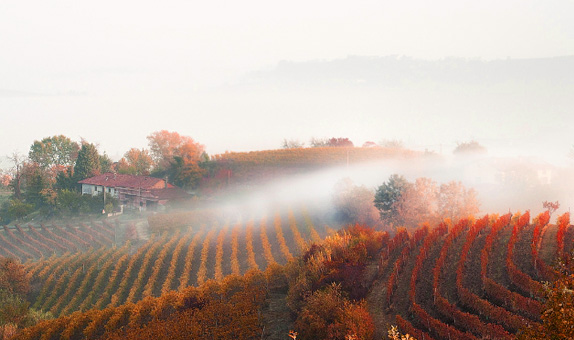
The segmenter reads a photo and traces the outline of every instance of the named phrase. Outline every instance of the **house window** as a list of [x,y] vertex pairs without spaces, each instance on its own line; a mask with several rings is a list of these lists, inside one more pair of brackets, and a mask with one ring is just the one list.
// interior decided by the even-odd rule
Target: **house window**
[[108,187],[108,193],[111,193],[112,192],[110,187],[109,189]]

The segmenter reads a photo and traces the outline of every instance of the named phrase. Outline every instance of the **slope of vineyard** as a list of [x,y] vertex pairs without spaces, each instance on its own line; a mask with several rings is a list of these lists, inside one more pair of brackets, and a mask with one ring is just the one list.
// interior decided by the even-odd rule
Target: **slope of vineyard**
[[[529,225],[530,217],[528,213],[520,215],[488,216],[478,220],[464,220],[448,227],[448,233],[441,232],[437,229],[418,240],[415,232],[409,242],[402,242],[401,246],[383,250],[379,281],[388,283],[372,286],[385,292],[372,291],[369,300],[373,311],[384,310],[385,323],[381,323],[380,334],[384,334],[389,324],[397,324],[405,332],[436,339],[456,338],[461,339],[509,339],[520,329],[540,321],[542,298],[540,289],[547,276],[539,268],[551,268],[557,259],[556,254],[562,252],[559,244],[572,242],[568,214],[561,216],[559,225],[548,225],[549,217],[547,213],[539,215]],[[532,232],[542,228],[546,231],[542,234]],[[564,235],[569,235],[570,239],[564,241]],[[396,237],[404,237],[399,233]]]
[[231,184],[243,184],[257,181],[275,179],[282,176],[297,174],[326,167],[352,165],[368,162],[420,157],[422,153],[406,149],[398,148],[374,147],[369,148],[357,147],[315,147],[313,148],[300,148],[269,150],[246,152],[229,152],[212,156],[207,175],[202,181],[200,187],[204,191],[226,188]]
[[[75,250],[42,261],[45,270],[40,271],[35,262],[28,262],[27,266],[32,283],[37,289],[31,297],[32,305],[48,309],[55,315],[66,315],[76,311],[83,311],[93,308],[102,308],[137,302],[147,297],[155,297],[174,289],[181,290],[190,285],[199,285],[210,279],[220,280],[233,273],[241,275],[251,268],[264,269],[272,263],[286,264],[290,256],[301,254],[303,243],[308,244],[313,240],[328,235],[326,228],[317,229],[307,224],[304,214],[290,211],[282,216],[278,211],[272,220],[266,218],[234,223],[232,229],[229,222],[218,223],[214,220],[211,225],[161,230],[138,248],[128,242],[121,248],[106,247],[100,248],[89,248],[88,252]],[[107,285],[102,281],[108,275],[112,276]],[[299,243],[287,241],[299,237]],[[63,247],[60,252],[70,248]],[[256,260],[257,268],[252,264]],[[102,228],[112,228],[108,225]]]
[[[268,301],[249,306],[258,317],[245,322],[246,335],[255,329],[267,339],[284,338],[287,325],[277,326],[278,319],[289,324],[286,306],[287,290],[283,264],[291,257],[296,261],[325,261],[326,268],[333,268],[337,256],[356,257],[348,252],[331,252],[337,239],[349,241],[346,236],[331,238],[315,247],[303,257],[298,257],[307,246],[332,232],[328,227],[317,228],[306,211],[288,211],[234,222],[226,221],[158,232],[136,250],[128,243],[120,248],[104,248],[55,256],[26,264],[35,286],[42,287],[33,297],[33,303],[62,317],[39,324],[22,334],[22,339],[59,338],[75,333],[74,338],[140,336],[154,334],[156,328],[169,324],[179,331],[193,332],[200,331],[187,321],[217,319],[210,303],[221,304],[241,292],[236,285],[253,287],[253,279],[264,293],[248,292]],[[541,322],[540,313],[543,300],[537,289],[545,278],[540,268],[549,268],[574,240],[568,213],[558,217],[557,224],[549,224],[550,217],[546,212],[531,220],[529,213],[521,214],[495,215],[426,227],[411,231],[400,229],[392,238],[381,234],[382,242],[376,256],[368,266],[370,273],[360,281],[345,281],[344,275],[357,275],[355,269],[334,274],[324,273],[320,283],[307,282],[310,287],[328,284],[327,279],[342,283],[357,297],[364,296],[376,326],[375,339],[384,336],[389,325],[396,324],[401,330],[425,339],[512,339],[519,329]],[[237,274],[248,274],[249,279],[241,279]],[[234,307],[229,306],[227,313],[235,313]],[[218,293],[226,297],[212,300]],[[289,285],[298,281],[291,277]],[[359,246],[349,251],[361,251]]]
[[31,224],[23,225],[4,226],[0,231],[0,256],[10,257],[19,259],[23,262],[36,260],[54,255],[61,255],[68,252],[74,253],[86,251],[92,248],[110,247],[114,245],[116,236],[116,225],[109,223],[94,223],[90,226],[85,224],[75,225],[43,225],[45,224],[35,225]]

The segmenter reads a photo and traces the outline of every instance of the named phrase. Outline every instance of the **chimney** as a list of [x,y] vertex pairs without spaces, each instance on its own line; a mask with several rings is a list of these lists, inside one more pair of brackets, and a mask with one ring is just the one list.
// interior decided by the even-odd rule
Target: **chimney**
[[166,175],[164,182],[164,189],[168,188],[168,178]]

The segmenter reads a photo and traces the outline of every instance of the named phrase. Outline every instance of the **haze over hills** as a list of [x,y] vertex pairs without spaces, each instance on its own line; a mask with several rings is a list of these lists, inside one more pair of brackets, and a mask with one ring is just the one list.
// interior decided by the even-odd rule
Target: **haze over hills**
[[388,88],[406,88],[431,83],[437,85],[467,85],[484,86],[512,84],[547,86],[554,88],[574,85],[574,56],[568,56],[549,58],[485,60],[452,57],[436,60],[428,60],[392,55],[390,56],[349,56],[345,59],[321,60],[302,62],[281,61],[272,70],[253,72],[244,77],[244,82],[258,84],[267,84],[271,83],[293,85],[311,84],[316,85],[350,85],[361,86],[370,85]]
[[[270,69],[250,73],[225,85],[203,88],[182,84],[175,88],[168,84],[157,91],[142,85],[143,74],[125,76],[118,85],[110,85],[110,78],[88,76],[84,88],[66,88],[53,92],[65,94],[33,97],[16,96],[14,91],[3,91],[3,111],[15,113],[7,117],[5,124],[20,131],[0,146],[0,154],[7,155],[16,150],[27,154],[27,147],[36,139],[55,134],[63,134],[75,139],[84,138],[100,144],[100,150],[117,159],[137,141],[145,146],[145,136],[161,127],[188,135],[205,145],[209,154],[227,151],[247,151],[279,148],[284,138],[308,142],[311,137],[348,137],[358,146],[369,140],[377,142],[383,139],[396,139],[404,141],[407,147],[422,151],[426,149],[449,154],[459,142],[475,139],[488,148],[491,155],[538,155],[559,164],[565,162],[572,143],[569,137],[574,120],[571,110],[574,105],[574,57],[491,60],[453,58],[426,60],[395,56],[377,57],[351,56],[343,59],[296,62],[283,61]],[[39,111],[43,114],[32,127],[16,117],[36,115]]]

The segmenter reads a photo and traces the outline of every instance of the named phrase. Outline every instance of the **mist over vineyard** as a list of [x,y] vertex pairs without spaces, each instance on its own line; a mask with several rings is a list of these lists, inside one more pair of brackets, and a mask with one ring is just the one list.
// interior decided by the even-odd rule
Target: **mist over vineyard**
[[574,227],[570,216],[574,203],[574,25],[572,0],[518,1],[317,1],[119,1],[0,1],[0,125],[0,340],[250,339],[269,340],[495,340],[574,339]]

